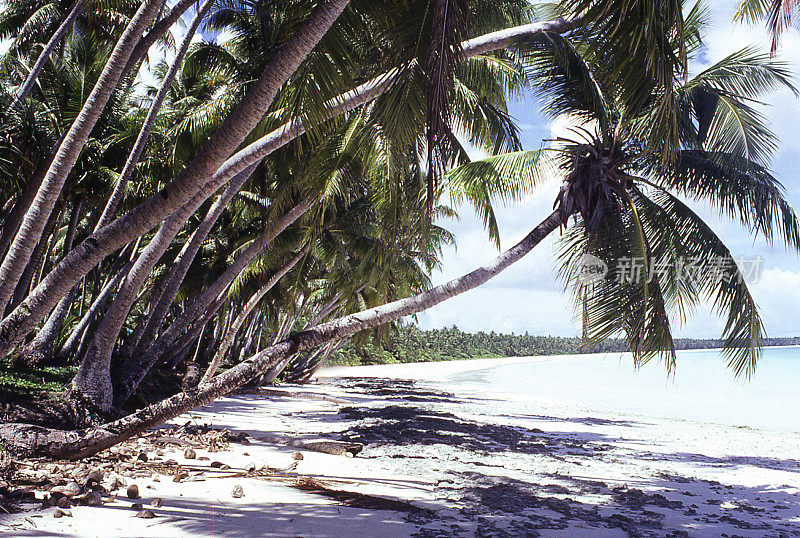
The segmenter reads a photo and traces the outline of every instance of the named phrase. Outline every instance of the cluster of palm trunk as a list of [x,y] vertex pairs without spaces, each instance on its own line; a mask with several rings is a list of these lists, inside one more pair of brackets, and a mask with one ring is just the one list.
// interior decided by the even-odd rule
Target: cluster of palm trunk
[[[62,457],[85,456],[251,382],[285,378],[304,382],[340,346],[355,335],[386,338],[385,326],[482,284],[525,255],[549,233],[570,224],[582,233],[577,250],[588,251],[615,225],[638,230],[640,239],[653,232],[631,217],[638,204],[646,205],[635,170],[662,178],[666,187],[688,192],[677,169],[698,174],[681,150],[721,151],[714,123],[698,111],[693,143],[661,117],[650,123],[667,131],[642,134],[640,122],[655,109],[653,96],[679,92],[689,105],[720,96],[678,85],[694,35],[684,29],[683,2],[667,0],[655,15],[645,0],[571,0],[550,8],[553,17],[545,20],[524,1],[408,0],[316,0],[235,2],[180,0],[167,8],[163,1],[46,3],[39,0],[14,0],[3,7],[0,34],[13,37],[3,61],[1,170],[3,194],[0,279],[0,356],[28,366],[67,362],[78,367],[66,395],[81,431],[44,430],[23,425],[0,425],[7,448]],[[526,194],[539,185],[540,158],[522,151],[505,99],[529,86],[540,93],[551,113],[575,114],[600,125],[593,142],[572,141],[554,153],[567,182],[555,209],[521,241],[487,265],[433,288],[428,277],[450,235],[436,223],[455,213],[440,201],[443,194],[476,207],[494,241],[499,239],[491,201]],[[603,325],[597,337],[626,330],[641,356],[669,351],[669,340],[650,338],[653,293],[628,297],[620,323]],[[741,219],[766,234],[781,215],[788,228],[787,243],[797,243],[794,215],[779,204],[773,213]],[[470,164],[465,140],[501,160]],[[732,339],[760,336],[760,321],[747,333],[735,317]],[[593,198],[597,183],[620,185],[601,202]],[[585,159],[602,162],[603,177],[583,174]],[[721,308],[737,308],[730,298],[742,290],[712,290],[726,296]],[[154,384],[163,390],[155,404],[146,397]],[[648,205],[650,226],[663,216]],[[780,191],[767,192],[768,203],[781,202]]]

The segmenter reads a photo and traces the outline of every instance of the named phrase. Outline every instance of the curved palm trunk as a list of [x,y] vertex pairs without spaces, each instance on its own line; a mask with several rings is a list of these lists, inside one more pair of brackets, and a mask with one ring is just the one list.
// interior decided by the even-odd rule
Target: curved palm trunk
[[161,286],[154,291],[151,303],[155,305],[149,313],[146,324],[138,342],[135,342],[137,353],[145,353],[153,343],[165,315],[172,304],[189,269],[207,236],[227,206],[253,172],[256,166],[251,166],[234,178],[223,193],[217,199],[193,233],[180,252]]
[[138,295],[140,290],[153,268],[169,247],[177,234],[197,208],[187,203],[179,212],[167,219],[136,260],[124,279],[109,309],[103,317],[94,335],[86,354],[71,384],[71,391],[78,394],[81,400],[90,402],[105,412],[109,411],[113,403],[113,388],[111,380],[111,360],[115,344],[128,314]]
[[563,223],[564,217],[556,210],[518,243],[498,256],[490,263],[467,274],[414,296],[343,317],[317,326],[293,335],[269,347],[242,363],[215,377],[212,382],[194,391],[180,393],[125,417],[98,427],[72,431],[53,430],[28,425],[8,424],[0,426],[0,438],[4,439],[7,450],[16,454],[76,459],[86,457],[126,439],[142,431],[231,392],[295,354],[353,334],[424,310],[483,284],[520,259]]
[[145,0],[138,9],[115,46],[97,82],[63,140],[22,223],[0,268],[0,311],[5,309],[22,274],[29,262],[34,248],[42,233],[45,222],[49,217],[60,194],[65,181],[82,151],[83,147],[124,72],[125,67],[143,31],[155,16],[161,3],[157,0]]
[[12,309],[22,302],[28,292],[35,275],[43,261],[51,236],[55,230],[61,215],[62,208],[60,204],[50,215],[43,227],[43,232],[38,242],[32,252],[30,262],[25,268],[20,277],[13,295],[8,306],[9,310]]
[[195,34],[204,16],[214,0],[207,0],[200,8],[193,19],[170,67],[157,93],[150,106],[146,117],[138,134],[137,138],[120,175],[119,179],[106,204],[99,220],[95,227],[95,231],[103,227],[114,219],[114,215],[127,187],[128,182],[144,150],[159,111]]
[[[263,117],[280,88],[296,70],[332,25],[347,5],[349,0],[322,0],[314,9],[308,18],[272,57],[260,76],[234,110],[180,175],[168,185],[124,218],[118,219],[88,238],[52,271],[22,305],[0,323],[0,356],[8,353],[44,316],[75,283],[108,254],[146,232],[161,220],[178,210],[195,196],[212,176],[219,163],[231,155]],[[211,195],[221,185],[217,183],[205,191],[204,199]],[[17,261],[9,264],[16,269]],[[20,248],[27,244],[23,241]]]
[[[129,262],[112,278],[105,284],[98,295],[95,299],[86,313],[70,334],[62,347],[56,354],[56,358],[61,359],[65,359],[71,356],[78,347],[84,332],[91,322],[94,316],[105,304],[113,292],[132,266],[132,262]],[[77,292],[77,287],[73,288]]]
[[33,175],[26,184],[25,188],[15,202],[12,209],[4,221],[0,235],[0,257],[5,257],[6,253],[12,242],[26,213],[34,199],[43,179],[50,162],[49,158],[45,165],[40,167]]
[[[74,288],[61,300],[42,328],[31,343],[21,352],[29,367],[37,366],[43,360],[52,355],[54,345],[62,325],[77,291],[77,287]],[[73,206],[68,229],[64,242],[63,256],[71,250],[79,219],[83,200],[82,198],[75,201]]]
[[305,247],[298,252],[292,259],[272,275],[268,281],[259,289],[253,295],[244,306],[226,332],[221,341],[216,353],[205,372],[200,382],[201,384],[209,382],[216,372],[222,360],[225,356],[229,348],[246,319],[264,297],[286,273],[290,271],[307,253],[309,247]]
[[82,12],[87,0],[77,0],[73,7],[59,26],[56,31],[45,46],[38,57],[28,76],[18,90],[14,99],[8,108],[6,114],[12,112],[21,102],[25,100],[30,93],[37,79],[39,74],[58,44],[66,34],[76,17]]
[[201,317],[208,308],[228,287],[247,265],[283,231],[308,210],[312,204],[312,199],[308,198],[296,206],[267,228],[263,234],[238,256],[235,260],[211,286],[196,298],[159,338],[147,352],[126,362],[122,372],[123,377],[117,388],[117,401],[124,402],[130,396],[149,370],[163,355],[166,349],[194,322]]

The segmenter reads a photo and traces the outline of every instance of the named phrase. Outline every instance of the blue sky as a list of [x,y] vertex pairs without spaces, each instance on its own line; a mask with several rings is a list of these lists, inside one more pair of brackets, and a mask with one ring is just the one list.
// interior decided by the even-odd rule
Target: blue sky
[[[420,315],[417,320],[422,328],[431,328],[455,325],[467,331],[494,331],[571,336],[579,334],[581,325],[576,321],[570,297],[556,277],[552,236],[525,258],[482,287],[452,299]],[[692,204],[727,244],[735,258],[760,256],[763,260],[759,280],[750,287],[760,307],[769,336],[800,336],[800,257],[780,246],[773,247],[709,208]],[[768,96],[764,111],[781,143],[771,167],[785,187],[789,200],[800,211],[800,137],[796,126],[800,123],[800,101],[787,91]],[[710,1],[712,20],[705,37],[706,48],[701,56],[704,62],[691,65],[692,71],[698,71],[746,45],[758,45],[767,50],[769,41],[763,28],[732,23],[736,1]],[[443,268],[432,276],[434,283],[440,283],[462,274],[489,261],[497,252],[469,208],[459,208],[460,221],[441,223],[457,235],[457,247],[445,250]],[[503,249],[512,245],[549,214],[559,182],[553,181],[549,187],[519,203],[498,210]],[[525,150],[541,147],[542,140],[563,131],[567,121],[548,122],[538,114],[538,106],[532,95],[512,104],[510,111],[520,126]],[[715,338],[721,334],[723,324],[709,307],[701,307],[682,327],[675,321],[675,334],[682,337]],[[791,29],[784,38],[778,57],[790,62],[800,82],[800,33]]]

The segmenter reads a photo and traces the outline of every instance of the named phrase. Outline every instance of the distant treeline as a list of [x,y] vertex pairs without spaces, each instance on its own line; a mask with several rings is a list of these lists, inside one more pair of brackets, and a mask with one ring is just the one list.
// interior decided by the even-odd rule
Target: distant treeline
[[[438,361],[463,359],[608,352],[620,352],[629,351],[626,342],[621,339],[611,339],[591,348],[582,347],[580,338],[572,337],[535,336],[528,334],[504,334],[492,332],[468,333],[455,327],[429,330],[421,330],[415,325],[401,325],[389,344],[378,345],[371,341],[357,345],[351,342],[332,355],[329,362],[333,364],[363,365],[376,364]],[[683,338],[675,340],[676,349],[702,349],[722,347],[722,339],[695,339]],[[770,338],[764,343],[768,346],[800,345],[800,337]]]

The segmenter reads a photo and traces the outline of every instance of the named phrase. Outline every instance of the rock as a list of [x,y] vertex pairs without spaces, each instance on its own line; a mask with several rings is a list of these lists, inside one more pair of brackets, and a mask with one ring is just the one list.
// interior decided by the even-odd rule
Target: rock
[[140,511],[144,508],[143,507],[142,503],[133,503],[131,506],[132,511],[133,510]]
[[57,499],[55,503],[57,507],[67,509],[71,508],[71,503],[68,497],[64,496],[62,496]]
[[139,489],[137,485],[133,484],[127,487],[126,493],[127,497],[131,499],[135,499],[139,498]]
[[156,517],[155,513],[153,511],[144,509],[138,512],[135,517],[140,518],[147,519],[151,519]]
[[210,458],[207,456],[200,456],[196,458],[198,459],[196,460],[201,461],[209,461]]
[[137,457],[137,459],[141,461],[146,462],[148,461],[148,457],[146,453],[144,452],[140,452]]
[[156,477],[155,476],[152,480],[154,481],[152,482],[160,482],[160,478]]
[[86,505],[91,506],[98,506],[102,505],[102,497],[100,493],[95,491],[89,491],[84,497],[84,501]]
[[64,512],[62,510],[58,509],[56,509],[53,513],[53,517],[56,518],[60,518],[64,516]]
[[162,505],[162,499],[160,498],[154,498],[151,502],[151,506],[156,507],[161,507]]
[[195,450],[191,448],[187,448],[184,453],[184,457],[187,459],[194,459],[196,458],[196,454]]
[[165,453],[161,450],[160,449],[156,450],[156,455],[159,456],[163,456],[164,454]]
[[256,467],[256,465],[255,464],[251,462],[252,463],[247,464],[246,468],[247,472],[251,472],[255,471]]
[[230,470],[231,468],[232,467],[226,464],[222,464],[219,468],[221,470]]
[[218,461],[214,461],[209,465],[213,468],[220,468],[224,465],[220,462]]
[[297,461],[300,461],[304,459],[304,458],[303,454],[299,452],[295,452],[293,455],[293,459]]
[[237,484],[234,487],[231,494],[233,498],[240,498],[244,496],[244,494],[242,486]]

